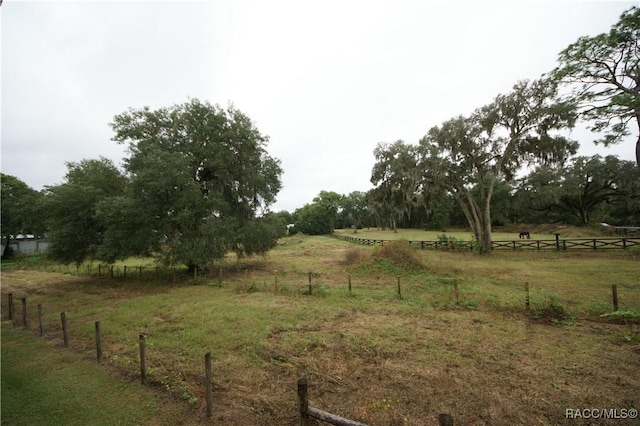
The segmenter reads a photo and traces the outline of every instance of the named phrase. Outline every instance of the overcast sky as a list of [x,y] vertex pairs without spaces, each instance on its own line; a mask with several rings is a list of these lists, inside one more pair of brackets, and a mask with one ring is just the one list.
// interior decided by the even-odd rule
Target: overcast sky
[[[546,1],[271,1],[60,1],[34,2],[5,0],[0,8],[2,61],[1,76],[1,172],[16,176],[35,189],[64,182],[66,163],[105,156],[120,166],[126,148],[112,141],[111,119],[130,108],[171,106],[196,98],[226,107],[230,102],[253,119],[261,133],[270,136],[268,152],[282,161],[284,185],[272,210],[293,210],[310,202],[322,189],[343,194],[371,189],[370,174],[374,162],[373,151],[377,143],[399,140],[415,144],[432,126],[485,105],[498,94],[508,92],[516,80],[537,78],[555,67],[558,53],[581,36],[606,33],[624,11],[640,2]],[[612,154],[633,161],[633,139],[611,149],[593,145],[591,133],[575,131],[583,155]]]

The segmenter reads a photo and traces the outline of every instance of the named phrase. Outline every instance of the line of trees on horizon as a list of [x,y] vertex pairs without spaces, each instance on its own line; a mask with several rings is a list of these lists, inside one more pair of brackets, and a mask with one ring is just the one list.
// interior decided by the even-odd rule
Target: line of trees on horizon
[[[526,175],[508,182],[498,182],[493,191],[490,214],[492,227],[514,224],[543,224],[554,223],[578,226],[591,226],[603,223],[620,226],[640,226],[640,182],[634,162],[622,160],[615,156],[602,157],[595,155],[590,157],[581,156],[571,158],[561,170],[545,167],[537,168]],[[435,197],[415,191],[407,202],[394,207],[392,198],[390,203],[381,194],[381,190],[377,187],[366,192],[354,191],[348,194],[341,194],[331,191],[322,191],[309,203],[291,213],[284,211],[275,213],[289,223],[296,224],[292,231],[313,235],[328,234],[334,229],[346,229],[375,228],[382,229],[407,228],[431,230],[443,230],[449,228],[470,228],[464,212],[452,194],[444,192]],[[386,147],[402,151],[415,162],[415,158],[407,154],[415,147],[399,141]],[[471,197],[479,197],[480,186],[473,186],[470,191]],[[403,165],[396,163],[401,171]]]
[[[293,233],[328,234],[336,228],[358,227],[442,229],[451,226],[467,226],[473,231],[480,253],[491,252],[491,226],[513,223],[559,222],[577,225],[605,222],[618,225],[640,225],[640,9],[632,6],[607,33],[581,38],[560,53],[558,67],[535,81],[518,81],[509,93],[500,95],[468,116],[457,116],[431,128],[416,145],[401,140],[376,145],[371,180],[375,187],[367,192],[355,191],[345,195],[322,190],[314,200],[291,213],[269,211],[281,187],[281,162],[266,152],[268,138],[260,133],[250,118],[230,105],[227,109],[196,100],[158,110],[132,109],[116,116],[111,124],[116,142],[129,145],[123,171],[104,158],[67,164],[68,172],[63,183],[37,192],[15,177],[2,174],[2,233],[7,250],[11,236],[20,233],[48,234],[50,256],[64,263],[81,263],[89,258],[112,262],[135,255],[152,254],[164,265],[184,264],[191,270],[206,268],[232,251],[239,257],[267,253],[286,232],[287,224],[294,223]],[[595,143],[614,144],[630,134],[631,124],[637,125],[636,164],[610,156],[575,157],[579,143],[565,136],[581,119],[599,136]]]
[[[394,229],[403,221],[410,221],[418,206],[423,207],[427,216],[440,213],[447,202],[453,200],[475,237],[480,254],[491,252],[491,229],[494,224],[524,218],[523,222],[532,222],[542,211],[547,221],[561,220],[586,225],[600,214],[600,220],[638,223],[638,192],[640,164],[640,9],[632,6],[608,32],[592,37],[582,37],[560,53],[558,67],[537,80],[517,82],[509,93],[499,95],[489,104],[474,111],[471,115],[454,117],[430,129],[416,146],[400,140],[392,143],[379,143],[374,152],[376,160],[370,180],[376,187],[367,194],[369,208],[378,219]],[[630,134],[630,126],[635,123],[638,133],[635,164],[612,157],[575,157],[579,143],[565,136],[579,120],[585,121],[589,129],[601,136],[595,143],[614,144]],[[325,203],[322,195],[300,212],[304,216],[312,211],[318,212]],[[509,204],[500,201],[500,192],[509,196]],[[523,169],[532,171],[522,179],[516,179]],[[310,228],[302,222],[302,229]]]

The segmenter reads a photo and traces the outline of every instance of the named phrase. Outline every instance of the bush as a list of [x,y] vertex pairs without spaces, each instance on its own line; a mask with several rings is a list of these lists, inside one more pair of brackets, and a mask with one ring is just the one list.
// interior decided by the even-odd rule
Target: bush
[[403,268],[406,270],[416,270],[422,268],[421,262],[417,255],[415,250],[409,246],[407,242],[403,240],[387,242],[374,252],[374,257],[377,260],[385,260],[389,261],[395,265]]
[[546,303],[538,306],[534,306],[533,313],[534,318],[542,321],[555,323],[573,320],[571,316],[567,311],[565,307],[560,303],[554,300],[550,300]]
[[368,255],[366,251],[360,249],[352,248],[345,252],[344,260],[344,264],[349,265],[355,264],[367,259]]

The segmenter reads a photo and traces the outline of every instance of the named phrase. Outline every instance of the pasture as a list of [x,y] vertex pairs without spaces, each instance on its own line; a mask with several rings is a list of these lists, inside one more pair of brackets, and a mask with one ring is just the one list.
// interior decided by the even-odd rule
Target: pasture
[[[599,253],[501,253],[483,257],[467,252],[414,251],[395,258],[384,256],[379,247],[359,246],[328,237],[293,236],[281,240],[277,248],[264,258],[224,261],[222,283],[216,270],[211,274],[172,280],[105,278],[6,268],[2,271],[2,313],[6,312],[6,293],[28,298],[30,309],[29,328],[37,334],[36,304],[43,304],[47,341],[60,342],[59,312],[65,311],[70,325],[70,350],[88,359],[95,359],[94,322],[101,321],[105,364],[135,381],[139,375],[138,335],[145,332],[150,384],[182,400],[191,410],[189,418],[164,418],[162,424],[296,425],[296,381],[307,376],[311,405],[371,425],[436,425],[438,413],[450,413],[458,424],[589,424],[565,418],[566,408],[640,408],[640,324],[632,317],[640,311],[639,253],[626,251]],[[211,351],[213,362],[213,420],[204,416],[203,356]],[[600,317],[611,312],[611,284],[618,284],[620,309],[631,313],[631,319]],[[524,283],[530,285],[531,311],[525,312]],[[617,420],[600,424],[638,424],[628,420]]]

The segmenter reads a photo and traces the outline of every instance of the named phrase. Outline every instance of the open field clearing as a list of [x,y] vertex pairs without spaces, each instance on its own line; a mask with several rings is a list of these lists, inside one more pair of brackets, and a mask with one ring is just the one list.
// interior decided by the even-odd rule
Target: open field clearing
[[[577,227],[566,225],[509,225],[502,227],[495,227],[492,233],[492,239],[495,241],[505,241],[518,240],[520,231],[526,230],[530,232],[531,239],[542,240],[555,240],[555,233],[559,233],[561,238],[589,238],[607,236],[613,236],[605,233],[602,229],[583,227]],[[365,228],[363,229],[358,229],[356,233],[349,229],[345,229],[335,230],[336,233],[362,238],[390,240],[402,239],[416,241],[437,241],[442,234],[449,236],[461,241],[469,241],[473,239],[473,232],[470,230],[458,229],[432,230],[410,229],[397,229],[397,233],[390,229],[383,230],[378,228]]]
[[[617,284],[620,310],[640,313],[640,258],[637,253],[622,251],[599,253],[502,253],[481,257],[469,252],[401,251],[385,254],[381,248],[355,245],[328,237],[295,236],[283,239],[267,257],[225,262],[221,284],[217,270],[197,278],[181,277],[176,284],[172,280],[96,278],[30,270],[2,269],[2,313],[7,312],[7,293],[12,293],[15,301],[27,296],[29,309],[29,329],[38,335],[37,304],[43,305],[48,345],[61,345],[60,312],[64,311],[69,322],[70,350],[88,359],[95,359],[94,321],[101,321],[105,364],[135,381],[139,374],[138,334],[145,333],[150,384],[184,401],[195,421],[205,424],[246,425],[297,425],[296,380],[308,377],[310,405],[371,425],[436,425],[438,413],[451,413],[457,425],[594,424],[590,421],[565,419],[566,408],[640,408],[640,323],[634,318],[611,320],[600,316],[612,311],[611,284]],[[204,414],[203,358],[206,352],[212,352],[214,412],[211,421]],[[637,420],[599,420],[598,424],[638,424]],[[525,282],[530,285],[531,311],[525,312]],[[16,301],[18,323],[22,311]]]

